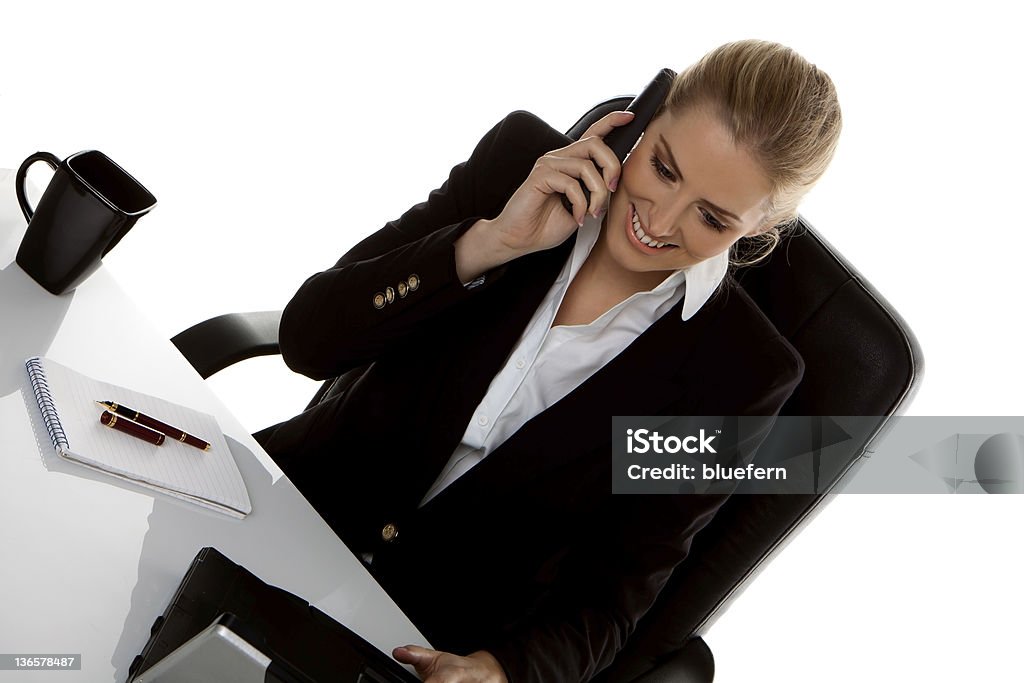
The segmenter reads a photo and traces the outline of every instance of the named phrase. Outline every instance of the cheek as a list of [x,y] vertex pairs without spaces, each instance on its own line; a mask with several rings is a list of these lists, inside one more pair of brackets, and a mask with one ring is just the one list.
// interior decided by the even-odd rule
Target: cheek
[[[645,201],[656,195],[659,188],[656,180],[647,173],[648,167],[644,165],[645,154],[650,155],[642,147],[642,142],[641,146],[635,149],[623,165],[618,189],[612,196],[608,216],[619,223],[625,220],[629,202],[636,198]],[[690,256],[703,260],[713,257],[729,249],[738,238],[732,229],[720,234],[702,224],[702,218],[698,215],[688,217],[688,222],[683,235],[683,246]]]
[[695,225],[692,229],[688,230],[685,236],[685,247],[690,254],[702,260],[711,258],[729,249],[737,239],[732,232],[719,233],[699,225]]
[[637,176],[636,166],[628,160],[622,167],[616,191],[612,193],[609,202],[609,215],[614,215],[616,219],[625,220],[629,203],[634,202],[636,198],[644,196],[643,187]]
[[643,152],[640,150],[635,150],[622,166],[619,188],[626,186],[627,192],[631,186],[635,191],[642,190],[644,181],[644,170],[642,160],[639,155]]

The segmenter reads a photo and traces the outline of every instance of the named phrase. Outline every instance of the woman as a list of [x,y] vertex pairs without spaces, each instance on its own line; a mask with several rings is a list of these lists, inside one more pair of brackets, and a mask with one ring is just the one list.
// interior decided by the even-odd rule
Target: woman
[[[432,681],[585,681],[610,663],[725,495],[611,496],[610,423],[613,415],[775,415],[801,378],[802,361],[739,287],[726,280],[729,252],[745,242],[777,243],[780,230],[795,219],[798,200],[816,182],[832,157],[840,127],[840,110],[830,78],[789,49],[759,40],[720,47],[677,77],[665,104],[622,167],[601,139],[632,116],[616,111],[598,121],[575,143],[528,113],[515,111],[491,130],[439,190],[345,254],[333,268],[309,277],[285,310],[279,338],[288,366],[313,378],[345,377],[345,388],[306,412],[257,436],[271,455],[436,647],[399,647],[393,655]],[[585,203],[578,181],[590,188],[590,204]],[[561,205],[562,193],[572,201],[572,216]]]

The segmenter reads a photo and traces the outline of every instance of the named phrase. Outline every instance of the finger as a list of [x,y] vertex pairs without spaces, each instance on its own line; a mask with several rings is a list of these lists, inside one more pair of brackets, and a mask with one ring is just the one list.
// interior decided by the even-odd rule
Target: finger
[[588,212],[596,217],[600,208],[604,206],[609,194],[607,182],[589,158],[585,159],[566,157],[552,156],[548,159],[548,166],[559,173],[579,179],[576,183],[578,188],[581,179],[590,194],[589,201],[581,189],[580,193],[581,203],[584,208],[584,213]]
[[550,152],[544,156],[588,159],[598,167],[604,180],[604,186],[612,190],[616,186],[616,182],[621,172],[621,163],[616,154],[600,137],[590,136],[573,143],[566,147]]
[[599,137],[602,143],[599,148],[601,157],[592,157],[602,167],[605,181],[611,191],[617,187],[618,179],[620,174],[621,162],[615,152],[604,143],[604,139],[614,128],[631,123],[635,117],[635,113],[623,110],[610,113],[590,126],[581,138],[583,140],[593,137]]
[[590,126],[581,137],[581,139],[593,136],[604,137],[616,127],[629,123],[633,120],[634,116],[633,112],[623,111],[611,112],[600,119]]
[[579,150],[584,150],[588,157],[599,169],[603,179],[602,196],[604,188],[613,189],[613,183],[619,176],[621,172],[621,163],[613,150],[604,143],[603,139],[595,137],[588,137],[576,143]]
[[406,645],[408,646],[398,647],[393,650],[392,655],[396,660],[404,664],[409,664],[415,667],[418,673],[422,674],[430,668],[434,661],[440,654],[439,652],[418,646],[412,645]]
[[574,176],[556,170],[552,168],[542,173],[539,179],[543,186],[543,191],[547,194],[565,194],[572,206],[571,212],[576,224],[582,226],[588,209],[588,201],[580,185],[579,179]]
[[545,194],[563,194],[562,202],[566,209],[573,217],[577,224],[581,226],[586,215],[588,204],[588,198],[575,175],[581,171],[580,160],[560,157],[550,152],[539,159],[533,176],[539,190]]

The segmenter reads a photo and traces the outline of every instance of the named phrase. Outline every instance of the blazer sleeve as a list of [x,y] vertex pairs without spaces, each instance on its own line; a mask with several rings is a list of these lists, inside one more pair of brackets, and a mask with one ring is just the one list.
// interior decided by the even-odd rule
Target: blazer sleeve
[[[483,646],[502,664],[510,683],[525,683],[586,681],[611,664],[642,616],[648,611],[677,565],[686,558],[695,535],[707,524],[728,498],[728,494],[698,494],[690,495],[612,495],[587,538],[574,546],[559,565],[549,601],[504,636]],[[776,415],[802,378],[804,364],[795,350],[780,336],[735,366],[736,375],[722,378],[728,383],[743,375],[745,390],[723,392],[724,399],[717,401],[715,415],[764,416],[763,428],[751,434],[743,449],[753,453],[766,436]],[[607,455],[595,452],[595,458]]]
[[394,349],[423,326],[424,322],[478,294],[500,278],[508,264],[488,272],[484,286],[467,289],[456,276],[454,242],[479,219],[496,217],[517,187],[524,181],[540,155],[570,140],[532,114],[517,110],[503,119],[482,138],[467,161],[453,167],[447,181],[428,198],[353,247],[334,266],[307,279],[284,309],[279,333],[282,356],[289,368],[318,380],[335,377]]

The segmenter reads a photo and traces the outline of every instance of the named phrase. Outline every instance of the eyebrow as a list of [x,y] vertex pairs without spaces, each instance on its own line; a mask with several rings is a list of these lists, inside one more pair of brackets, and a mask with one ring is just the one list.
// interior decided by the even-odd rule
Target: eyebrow
[[[668,158],[673,170],[679,178],[683,178],[683,174],[679,170],[679,166],[675,159],[671,149],[664,137],[663,134],[659,134],[659,140]],[[700,201],[706,204],[719,213],[734,220],[738,223],[743,223],[737,215],[718,206],[705,198],[700,198]]]

